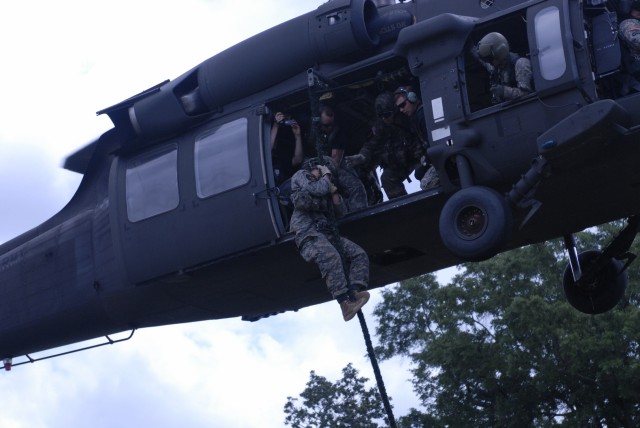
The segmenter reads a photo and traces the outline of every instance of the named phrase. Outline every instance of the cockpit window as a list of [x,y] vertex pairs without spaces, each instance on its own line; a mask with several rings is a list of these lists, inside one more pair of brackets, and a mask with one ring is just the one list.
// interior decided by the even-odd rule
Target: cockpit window
[[543,78],[547,80],[554,80],[560,77],[565,73],[567,65],[564,53],[560,19],[560,12],[558,8],[554,6],[542,9],[535,15],[535,25],[536,43],[539,53],[540,72]]
[[172,146],[162,151],[156,152],[132,159],[127,165],[126,174],[126,202],[128,219],[133,223],[175,209],[179,204],[179,198],[177,172],[177,146]]
[[205,198],[248,183],[250,176],[247,135],[247,118],[240,118],[206,132],[197,137],[195,145],[195,168],[197,193],[200,198]]

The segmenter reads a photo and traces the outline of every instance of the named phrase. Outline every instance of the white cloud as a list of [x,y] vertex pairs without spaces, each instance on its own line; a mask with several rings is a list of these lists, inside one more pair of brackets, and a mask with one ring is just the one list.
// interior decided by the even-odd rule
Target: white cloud
[[[281,427],[284,419],[283,407],[287,396],[296,396],[305,388],[311,369],[333,381],[340,379],[342,368],[351,363],[375,385],[359,323],[355,320],[345,324],[336,303],[329,303],[251,323],[233,319],[138,330],[130,341],[17,367],[10,372],[1,373],[3,411],[0,415],[0,426],[33,427],[55,428],[72,426],[113,427],[164,426],[215,427]],[[381,363],[382,373],[398,417],[418,403],[412,394],[406,362],[394,360]],[[373,300],[365,307],[368,321],[372,323],[371,311],[379,297],[375,290]]]

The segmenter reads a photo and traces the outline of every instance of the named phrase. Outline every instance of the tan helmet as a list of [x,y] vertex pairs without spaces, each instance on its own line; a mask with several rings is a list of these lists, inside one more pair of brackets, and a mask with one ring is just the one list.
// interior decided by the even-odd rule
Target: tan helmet
[[510,47],[507,40],[503,35],[497,32],[491,32],[484,36],[478,43],[478,52],[481,57],[494,59],[498,60],[502,60],[508,56]]

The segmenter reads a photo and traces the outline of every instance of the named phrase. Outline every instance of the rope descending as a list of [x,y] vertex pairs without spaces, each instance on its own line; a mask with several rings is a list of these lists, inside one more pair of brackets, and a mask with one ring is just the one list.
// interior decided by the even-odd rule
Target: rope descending
[[[316,147],[316,152],[319,162],[324,165],[325,161],[324,156],[329,155],[325,142],[322,137],[322,125],[320,115],[320,96],[327,90],[329,85],[323,81],[310,69],[308,72],[309,94],[312,122],[312,137]],[[389,425],[392,428],[397,427],[392,409],[379,367],[364,315],[360,308],[357,314],[365,341],[369,358],[371,362],[379,392],[386,412]],[[348,273],[347,263],[343,246],[340,238],[336,216],[333,208],[333,204],[329,204],[329,219],[331,226],[331,241],[338,251],[341,257],[343,270]],[[349,281],[348,274],[344,276]]]

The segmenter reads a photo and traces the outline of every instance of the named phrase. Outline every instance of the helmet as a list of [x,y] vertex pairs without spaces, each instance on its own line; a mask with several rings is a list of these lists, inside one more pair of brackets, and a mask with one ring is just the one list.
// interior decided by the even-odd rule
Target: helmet
[[502,60],[508,56],[510,48],[507,39],[502,34],[495,32],[491,32],[486,35],[479,41],[477,46],[479,55],[484,58],[492,57],[493,59]]
[[377,96],[374,103],[375,109],[376,114],[379,115],[383,113],[390,112],[395,112],[395,106],[394,97],[392,93],[388,92],[383,92]]
[[307,171],[310,171],[318,167],[321,163],[320,159],[318,157],[314,157],[308,159],[303,162],[302,167],[304,169]]
[[335,174],[337,170],[337,166],[335,162],[331,157],[327,156],[323,156],[322,158],[317,157],[313,157],[308,159],[304,161],[301,167],[307,171],[311,171],[321,165],[327,166],[331,171],[331,172]]

